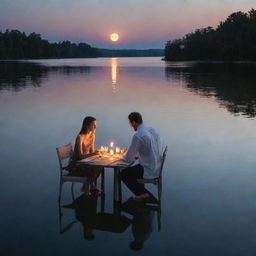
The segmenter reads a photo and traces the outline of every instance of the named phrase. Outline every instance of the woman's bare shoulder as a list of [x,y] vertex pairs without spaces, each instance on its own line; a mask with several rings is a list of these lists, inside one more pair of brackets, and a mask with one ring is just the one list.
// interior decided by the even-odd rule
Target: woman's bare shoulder
[[81,138],[81,134],[79,134],[76,136],[76,140],[77,139]]
[[76,138],[76,141],[81,141],[83,139],[83,135],[82,134],[78,134]]
[[80,141],[86,141],[90,138],[85,134],[78,134],[77,136],[77,140]]

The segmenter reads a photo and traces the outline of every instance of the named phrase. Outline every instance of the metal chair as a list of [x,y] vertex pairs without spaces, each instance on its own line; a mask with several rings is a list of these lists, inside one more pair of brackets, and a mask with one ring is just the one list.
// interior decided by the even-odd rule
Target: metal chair
[[162,159],[159,175],[159,177],[151,179],[137,179],[138,182],[142,184],[153,184],[158,186],[158,200],[159,204],[161,200],[162,186],[162,172],[166,156],[168,148],[167,145],[164,149],[164,150],[162,154]]
[[[60,203],[62,191],[62,187],[63,183],[68,182],[72,182],[71,190],[73,199],[74,199],[74,195],[73,188],[74,182],[78,182],[83,183],[86,181],[87,177],[81,177],[73,176],[69,174],[65,174],[64,172],[67,167],[67,165],[69,162],[69,160],[73,153],[72,146],[72,144],[71,143],[67,144],[67,145],[59,147],[56,148],[59,161],[60,171],[60,181],[59,200]],[[64,164],[64,160],[66,160],[65,166],[63,166]]]

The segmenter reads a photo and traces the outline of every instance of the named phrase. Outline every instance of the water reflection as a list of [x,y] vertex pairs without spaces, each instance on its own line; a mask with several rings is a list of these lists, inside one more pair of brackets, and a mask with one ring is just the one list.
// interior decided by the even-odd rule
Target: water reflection
[[117,60],[117,58],[112,58],[110,59],[111,65],[111,74],[112,84],[115,85],[117,81],[117,63],[118,65]]
[[[75,224],[80,222],[83,228],[83,236],[85,240],[92,240],[96,239],[95,230],[116,233],[124,233],[130,225],[133,240],[129,241],[129,245],[132,250],[138,250],[142,249],[145,242],[149,239],[153,229],[153,225],[156,213],[157,211],[158,221],[158,229],[160,232],[160,225],[161,209],[160,205],[145,205],[144,203],[138,202],[130,198],[122,205],[120,210],[113,213],[108,213],[104,211],[104,207],[101,207],[100,211],[97,210],[98,194],[96,192],[90,196],[83,194],[78,197],[70,204],[61,206],[59,202],[59,222],[60,234],[63,234],[71,229]],[[65,215],[63,211],[67,211],[73,210],[75,217],[69,223],[63,224]],[[104,194],[100,196],[101,200],[101,204],[105,202]],[[126,216],[123,214],[129,214],[133,218]]]
[[46,80],[50,73],[70,75],[76,73],[81,73],[85,74],[90,72],[90,67],[84,66],[77,66],[73,67],[69,66],[45,66],[35,63],[24,62],[8,61],[0,61],[0,91],[3,90],[19,91],[27,87],[40,87],[44,80]]
[[38,65],[33,63],[26,63],[6,61],[0,61],[0,90],[11,90],[18,91],[28,86],[37,87],[41,86],[42,80],[46,75],[48,72],[48,68],[43,66]]
[[[255,121],[240,117],[234,117],[225,109],[220,109],[215,101],[204,97],[216,97],[215,82],[224,80],[222,71],[211,74],[211,68],[206,72],[200,68],[197,74],[191,74],[192,68],[171,69],[168,82],[166,78],[164,64],[158,58],[159,65],[146,65],[148,58],[139,58],[135,60],[141,64],[137,67],[128,59],[118,59],[118,94],[113,95],[109,59],[82,60],[84,65],[94,62],[88,74],[80,75],[79,69],[73,69],[74,75],[66,75],[56,67],[59,73],[47,74],[47,80],[42,82],[41,87],[35,90],[25,89],[18,93],[0,91],[0,124],[1,128],[0,161],[1,177],[0,181],[2,205],[0,234],[2,239],[1,255],[30,255],[36,251],[38,256],[53,254],[70,255],[78,255],[85,251],[87,255],[104,255],[107,251],[115,255],[131,255],[130,244],[134,239],[132,228],[134,216],[121,209],[121,214],[129,219],[129,225],[123,233],[100,231],[92,226],[93,241],[84,240],[84,224],[75,215],[84,216],[94,221],[95,215],[94,202],[88,203],[92,209],[89,213],[76,214],[74,208],[61,208],[62,235],[58,234],[59,229],[56,192],[59,176],[55,147],[73,141],[80,128],[81,119],[86,115],[91,114],[97,117],[98,123],[96,146],[106,145],[111,137],[116,139],[121,146],[129,145],[133,132],[127,124],[127,114],[135,110],[142,111],[146,123],[157,128],[166,144],[170,146],[170,156],[167,160],[163,178],[162,219],[161,233],[156,232],[157,210],[153,218],[153,232],[149,232],[140,255],[218,255],[233,256],[239,253],[244,256],[255,255],[255,217],[256,207],[253,203],[256,192],[255,182],[256,176],[255,168],[256,164]],[[112,203],[113,183],[113,171],[106,171],[106,199],[105,218],[113,219]],[[212,81],[211,85],[204,86],[204,90],[194,88],[197,76],[199,81]],[[71,199],[64,201],[72,196],[67,186],[63,192],[63,203],[72,203]],[[101,213],[101,198],[97,197],[96,224]],[[237,85],[249,97],[253,97],[253,88],[246,90]],[[253,80],[252,74],[245,72],[244,81]],[[129,197],[131,193],[123,186],[123,198]],[[207,93],[215,96],[199,96],[207,89]],[[231,85],[225,93],[234,93]],[[232,81],[230,70],[228,81]],[[193,82],[186,87],[190,78]],[[79,191],[78,185],[75,192]],[[56,59],[54,65],[58,64]]]
[[[184,85],[191,91],[203,97],[214,97],[221,106],[226,108],[230,112],[236,115],[244,115],[252,118],[256,116],[256,86],[256,76],[254,75],[256,68],[256,64],[249,64],[244,63],[240,64],[222,63],[198,63],[186,63],[186,65],[180,65],[176,63],[167,64],[165,68],[165,73],[167,80],[174,81],[176,85]],[[6,90],[19,91],[27,87],[40,87],[43,82],[48,78],[50,73],[57,74],[64,74],[68,76],[74,74],[86,74],[90,72],[93,67],[87,66],[83,66],[67,65],[63,66],[53,65],[40,64],[35,62],[30,62],[0,61],[0,90]],[[117,93],[118,58],[110,58],[111,74],[112,92]]]
[[[94,230],[99,230],[108,232],[119,233],[123,233],[128,227],[131,223],[131,220],[125,216],[121,215],[119,211],[114,211],[114,213],[108,213],[104,211],[104,207],[100,209],[100,211],[97,210],[97,205],[98,195],[99,194],[95,193],[90,196],[83,194],[78,197],[70,204],[62,206],[59,203],[59,210],[60,208],[59,214],[60,232],[61,234],[67,231],[71,228],[74,223],[74,221],[67,225],[63,227],[62,221],[63,213],[63,209],[74,209],[76,219],[82,224],[83,228],[84,237],[86,240],[90,240],[94,239]],[[101,196],[101,200],[105,201],[104,196]]]
[[256,116],[256,75],[255,77],[256,64],[216,63],[193,63],[189,66],[185,67],[166,66],[165,71],[167,80],[184,80],[185,83],[188,89],[204,97],[212,97],[214,96],[221,107],[225,107],[228,111],[236,115],[242,114],[252,118]]
[[130,244],[130,248],[133,250],[141,250],[143,247],[145,242],[149,239],[151,234],[153,230],[153,223],[156,211],[158,214],[158,230],[160,231],[161,224],[160,220],[161,216],[161,206],[159,205],[150,206],[139,202],[134,201],[131,197],[122,206],[122,210],[132,215],[133,216],[132,223],[132,228],[133,240]]
[[117,76],[117,67],[118,65],[117,58],[112,58],[110,59],[111,67],[111,73],[112,87],[113,93],[116,93]]

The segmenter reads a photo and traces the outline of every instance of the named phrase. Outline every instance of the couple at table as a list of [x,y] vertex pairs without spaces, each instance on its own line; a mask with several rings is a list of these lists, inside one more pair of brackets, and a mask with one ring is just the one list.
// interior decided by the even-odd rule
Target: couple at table
[[[144,186],[137,181],[137,179],[148,178],[158,178],[161,164],[161,155],[160,138],[157,132],[154,128],[144,125],[141,114],[137,112],[133,112],[129,114],[128,119],[130,125],[135,131],[130,145],[127,151],[123,156],[123,160],[129,163],[133,163],[138,158],[138,164],[135,164],[121,171],[121,179],[126,185],[135,195],[134,200],[141,200],[149,198],[151,194]],[[90,191],[100,191],[96,186],[96,181],[103,168],[87,167],[80,165],[78,161],[98,152],[95,148],[94,144],[95,140],[96,122],[96,118],[89,116],[83,120],[83,124],[81,130],[76,139],[74,151],[69,170],[72,175],[83,176],[88,177],[81,190],[83,192],[89,195]]]

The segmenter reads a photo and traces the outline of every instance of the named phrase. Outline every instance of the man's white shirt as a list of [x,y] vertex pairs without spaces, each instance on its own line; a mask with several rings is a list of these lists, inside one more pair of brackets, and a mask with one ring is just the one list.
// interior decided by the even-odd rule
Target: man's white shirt
[[139,154],[139,162],[144,168],[144,178],[148,178],[147,179],[159,177],[159,173],[161,164],[161,147],[160,138],[158,134],[154,128],[146,126],[142,124],[137,127],[137,130],[134,135],[130,146],[127,152],[124,156],[124,160],[130,163],[134,161],[136,156]]

